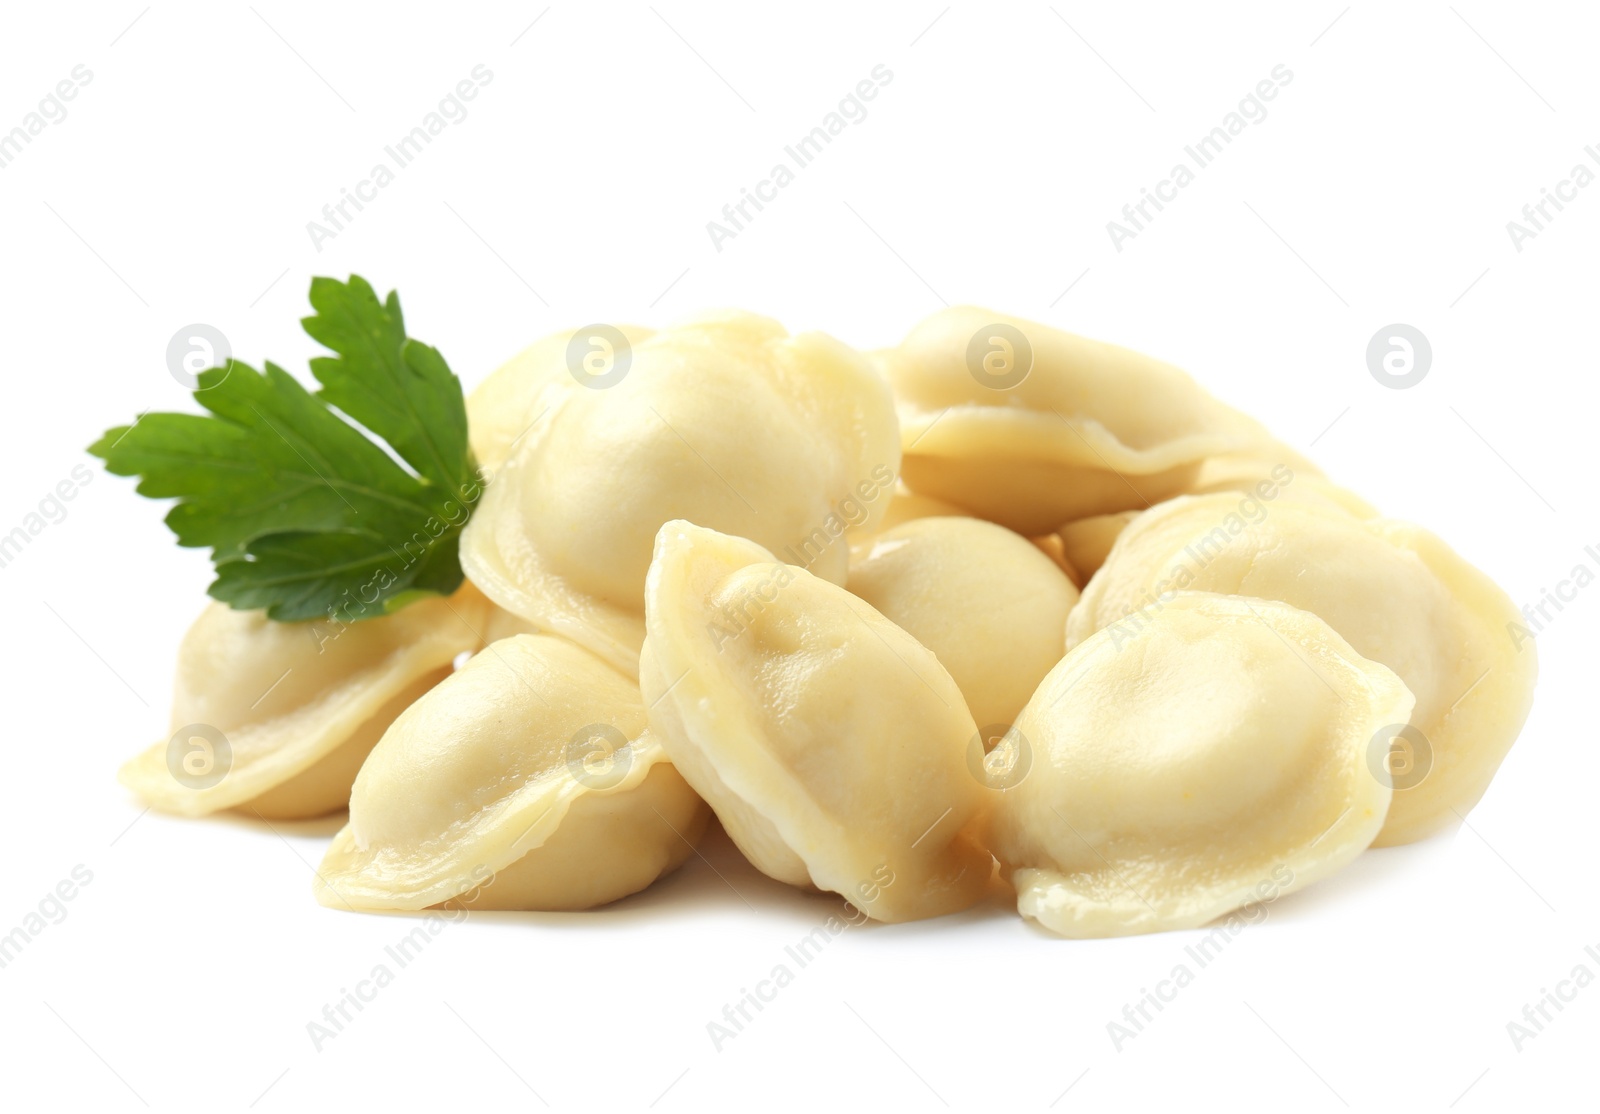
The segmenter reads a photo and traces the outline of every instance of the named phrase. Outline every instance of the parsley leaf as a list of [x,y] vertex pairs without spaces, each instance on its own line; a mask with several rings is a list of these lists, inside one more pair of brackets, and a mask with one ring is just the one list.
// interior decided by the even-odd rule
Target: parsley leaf
[[381,302],[366,280],[352,275],[348,282],[314,278],[310,298],[316,314],[301,322],[308,333],[335,354],[311,360],[311,371],[323,388],[314,394],[270,361],[261,373],[236,360],[201,373],[194,397],[209,414],[151,413],[129,426],[113,428],[89,449],[114,474],[141,477],[136,490],[144,496],[179,500],[165,519],[182,546],[210,547],[217,575],[208,593],[238,609],[261,608],[278,621],[331,617],[350,622],[387,613],[422,595],[448,594],[461,584],[457,538],[483,488],[469,447],[462,387],[438,351],[407,336],[397,295]]

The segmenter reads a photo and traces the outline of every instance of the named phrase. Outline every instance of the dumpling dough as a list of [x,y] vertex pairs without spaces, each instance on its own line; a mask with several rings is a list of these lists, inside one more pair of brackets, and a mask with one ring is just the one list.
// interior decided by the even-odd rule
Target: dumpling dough
[[1059,567],[1032,542],[1000,526],[969,517],[938,517],[909,521],[853,548],[849,589],[932,651],[958,685],[976,722],[981,726],[1010,725],[1047,672],[1063,657],[1065,620],[1079,593]]
[[1391,795],[1389,781],[1368,771],[1368,742],[1377,728],[1408,718],[1412,697],[1392,671],[1361,657],[1320,618],[1276,602],[1181,592],[1138,630],[1105,629],[1081,644],[1051,671],[1001,746],[1021,753],[1026,775],[1001,795],[991,820],[990,845],[1018,890],[1018,911],[1064,937],[1089,938],[1198,927],[1236,909],[1304,887],[1344,866],[1368,846],[1381,828]]
[[[1181,370],[1137,353],[980,308],[958,307],[941,311],[918,325],[899,347],[879,354],[899,401],[905,482],[915,491],[949,500],[1027,536],[1047,533],[1064,522],[1093,515],[1145,507],[1184,489],[1205,457],[1237,451],[1271,439],[1257,423],[1216,401]],[[1015,385],[995,386],[979,382],[984,354],[1013,349],[1008,359],[1022,360],[1013,340],[987,336],[989,326],[1018,331],[1032,349],[1031,370]]]
[[1282,496],[1311,500],[1342,509],[1359,518],[1376,518],[1379,512],[1360,496],[1327,480],[1320,470],[1291,449],[1280,446],[1281,451],[1267,456],[1270,451],[1211,458],[1203,462],[1194,480],[1183,489],[1183,494],[1205,494],[1233,491],[1270,500]]
[[1061,541],[1063,556],[1084,577],[1091,577],[1103,565],[1117,538],[1140,512],[1134,511],[1122,511],[1079,519],[1061,526],[1056,533]]
[[1076,590],[1080,590],[1088,578],[1077,569],[1067,555],[1062,539],[1056,532],[1034,537],[1029,539],[1041,552],[1065,574]]
[[[157,743],[122,766],[119,779],[154,808],[196,817],[235,806],[269,819],[314,817],[345,807],[360,764],[396,716],[448,674],[454,657],[478,648],[488,603],[468,583],[452,597],[423,599],[386,616],[346,624],[324,621],[282,623],[267,619],[263,611],[236,611],[217,601],[208,605],[186,635],[179,650],[171,724],[175,738],[182,728],[195,728],[190,737]],[[226,749],[203,732],[220,731]]]
[[1069,618],[1067,644],[1074,647],[1103,626],[1135,626],[1162,607],[1163,593],[1186,588],[1281,600],[1320,615],[1363,655],[1392,667],[1417,697],[1412,723],[1423,738],[1400,741],[1394,760],[1404,766],[1379,846],[1411,842],[1433,832],[1476,805],[1518,734],[1530,708],[1537,668],[1533,647],[1518,650],[1506,635],[1507,623],[1520,621],[1519,611],[1499,588],[1432,534],[1408,523],[1360,519],[1327,506],[1291,498],[1264,505],[1252,519],[1242,517],[1236,492],[1176,499],[1143,514],[1125,530]]
[[877,531],[883,532],[910,521],[939,516],[959,516],[970,517],[970,512],[947,501],[930,496],[917,494],[902,484],[897,486],[883,518],[877,525]]
[[315,891],[320,902],[335,908],[417,910],[457,898],[473,909],[577,910],[604,904],[640,890],[684,862],[704,828],[710,812],[679,776],[648,729],[637,684],[581,647],[553,635],[517,635],[491,644],[398,718],[363,766],[350,799],[350,822],[335,838],[320,869]]
[[992,860],[968,831],[987,793],[967,764],[969,747],[978,742],[976,726],[954,681],[928,649],[847,591],[786,563],[754,543],[677,521],[662,526],[646,593],[647,639],[641,665],[642,686],[651,721],[676,767],[714,809],[731,838],[758,869],[782,882],[834,891],[879,921],[904,921],[962,910],[980,899],[992,875]]
[[[1267,448],[1273,455],[1239,455],[1208,458],[1201,465],[1193,480],[1185,486],[1184,494],[1239,493],[1241,509],[1250,510],[1252,496],[1257,503],[1284,497],[1307,500],[1346,511],[1360,518],[1376,518],[1378,512],[1361,497],[1326,480],[1320,471],[1292,450],[1281,447],[1281,454]],[[1091,577],[1104,563],[1117,537],[1140,512],[1131,510],[1087,517],[1067,523],[1057,530],[1065,558],[1086,577]]]
[[773,320],[729,311],[656,334],[633,348],[630,372],[609,389],[563,389],[551,412],[535,424],[492,483],[462,535],[461,561],[468,574],[494,602],[547,630],[566,635],[632,674],[644,635],[643,588],[656,531],[666,520],[681,517],[748,538],[840,585],[847,575],[847,532],[870,532],[885,513],[899,463],[898,434],[890,389],[864,357],[821,333],[791,337]]
[[[569,347],[578,331],[574,328],[539,340],[490,374],[466,398],[471,448],[481,468],[492,475],[518,446],[533,425],[547,417],[558,398],[570,388],[580,386],[567,364]],[[632,346],[644,342],[654,331],[639,326],[625,325],[614,326]],[[592,345],[582,345],[583,351],[599,351]],[[606,354],[614,361],[616,352]]]
[[541,633],[536,625],[516,614],[492,604],[488,606],[481,642],[485,645],[505,639],[517,634],[532,634]]

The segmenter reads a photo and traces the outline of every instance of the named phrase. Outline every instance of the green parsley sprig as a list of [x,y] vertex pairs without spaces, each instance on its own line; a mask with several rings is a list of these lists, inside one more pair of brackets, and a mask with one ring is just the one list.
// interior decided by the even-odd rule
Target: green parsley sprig
[[146,497],[177,499],[165,520],[182,546],[211,548],[216,575],[208,594],[238,609],[264,609],[273,620],[337,619],[348,622],[386,614],[423,595],[451,593],[464,579],[458,560],[458,536],[483,490],[471,450],[462,387],[437,349],[407,337],[399,299],[392,291],[382,303],[367,281],[352,274],[348,282],[315,277],[309,293],[315,314],[301,321],[307,333],[334,354],[309,361],[321,389],[313,393],[269,361],[261,373],[234,359],[200,374],[194,396],[208,414],[148,413],[130,426],[114,427],[88,449],[114,474],[141,477],[136,490]]

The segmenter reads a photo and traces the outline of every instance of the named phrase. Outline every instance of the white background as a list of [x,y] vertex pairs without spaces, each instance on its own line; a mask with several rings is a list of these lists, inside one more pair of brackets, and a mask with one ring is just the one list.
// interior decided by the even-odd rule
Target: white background
[[[169,337],[192,321],[217,325],[248,363],[270,358],[302,374],[316,346],[298,330],[311,275],[359,273],[402,294],[412,334],[439,346],[469,385],[539,335],[597,319],[660,324],[704,307],[734,303],[868,347],[890,343],[942,303],[975,302],[1147,350],[1180,364],[1391,514],[1428,524],[1527,604],[1565,578],[1600,536],[1592,489],[1599,187],[1588,188],[1518,253],[1505,226],[1600,143],[1592,13],[1576,5],[1302,4],[730,5],[500,6],[134,3],[8,6],[0,22],[0,131],[8,130],[79,63],[94,79],[0,176],[0,301],[7,396],[0,408],[0,534],[23,522],[102,430],[147,410],[191,407],[164,364]],[[931,923],[849,930],[719,1052],[705,1027],[838,906],[766,881],[722,842],[652,891],[587,916],[480,914],[449,928],[335,1039],[316,1052],[305,1026],[373,967],[410,921],[326,910],[310,898],[311,867],[337,823],[190,822],[146,814],[113,780],[118,762],[164,734],[174,652],[209,579],[205,555],[175,548],[155,506],[96,468],[93,480],[0,576],[8,717],[0,792],[0,934],[11,930],[79,863],[94,879],[0,976],[0,1105],[106,1109],[350,1109],[372,1103],[589,1107],[1192,1108],[1477,1110],[1591,1104],[1600,988],[1588,987],[1519,1053],[1505,1026],[1581,962],[1600,976],[1600,902],[1595,893],[1595,590],[1580,593],[1539,637],[1540,691],[1528,727],[1469,826],[1415,847],[1371,853],[1336,879],[1279,902],[1120,1052],[1105,1026],[1180,961],[1193,933],[1076,944],[1045,937],[1000,905]],[[319,254],[304,228],[480,62],[494,78],[455,124]],[[1119,254],[1104,227],[1280,63],[1294,73],[1269,110]],[[881,62],[894,76],[869,109],[720,253],[704,227]],[[1431,338],[1433,370],[1408,391],[1378,385],[1364,363],[1369,337],[1401,321]]]

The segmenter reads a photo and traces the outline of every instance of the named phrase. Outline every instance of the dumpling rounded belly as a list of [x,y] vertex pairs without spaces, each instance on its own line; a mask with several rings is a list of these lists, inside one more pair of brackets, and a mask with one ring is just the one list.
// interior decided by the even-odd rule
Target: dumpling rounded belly
[[1332,873],[1356,857],[1378,834],[1391,798],[1390,782],[1366,763],[1373,730],[1408,716],[1413,698],[1391,670],[1361,657],[1320,618],[1276,602],[1181,592],[1140,628],[1102,630],[1075,648],[1051,671],[1002,744],[1005,761],[1022,771],[1015,785],[1000,794],[989,823],[989,844],[1017,889],[1019,911],[1064,937],[1103,937],[1198,927],[1252,903],[1265,903]]
[[948,500],[1025,535],[1042,535],[1068,520],[1148,506],[1184,489],[1206,458],[1270,441],[1268,433],[1249,418],[1216,401],[1181,370],[1138,353],[976,307],[957,307],[935,314],[917,326],[898,347],[878,354],[899,399],[904,458],[901,472],[912,491]]
[[470,577],[501,607],[585,645],[625,671],[634,672],[644,635],[643,594],[655,534],[663,522],[680,517],[754,540],[840,584],[847,573],[847,535],[873,528],[888,507],[899,462],[898,433],[890,389],[864,357],[820,333],[789,337],[777,323],[745,313],[706,317],[653,336],[634,347],[628,374],[606,388],[565,390],[498,473],[462,536],[462,562]]
[[1009,725],[1065,651],[1065,620],[1079,593],[1060,567],[1034,543],[1003,527],[971,517],[940,516],[914,520],[878,534],[853,549],[849,589],[935,654],[959,687],[974,719],[980,726]]
[[1282,601],[1320,615],[1360,653],[1393,669],[1416,696],[1413,715],[1373,744],[1375,764],[1388,763],[1395,776],[1395,798],[1378,845],[1411,842],[1453,822],[1477,803],[1518,735],[1531,705],[1538,664],[1532,646],[1517,646],[1506,630],[1521,614],[1497,586],[1429,532],[1407,523],[1362,519],[1317,501],[1289,499],[1242,508],[1236,492],[1179,498],[1142,514],[1124,531],[1069,617],[1067,642],[1070,649],[1103,627],[1133,628],[1157,613],[1173,591],[1199,590]]
[[931,652],[850,592],[775,558],[755,543],[674,521],[660,531],[646,599],[648,631],[640,679],[653,725],[678,768],[716,811],[729,835],[756,867],[775,879],[838,893],[875,920],[902,921],[957,911],[977,902],[989,885],[993,863],[971,834],[986,792],[968,760],[979,734],[957,686]]
[[155,744],[122,766],[119,779],[154,808],[196,817],[232,807],[270,819],[307,818],[345,807],[358,767],[396,715],[449,674],[454,657],[477,648],[488,603],[468,584],[451,597],[419,600],[388,616],[348,623],[331,620],[284,623],[267,619],[262,611],[236,611],[220,603],[210,603],[186,634],[179,653],[169,740]]
[[512,455],[534,426],[545,418],[563,393],[581,384],[596,359],[612,366],[631,359],[631,348],[652,336],[652,330],[627,324],[561,331],[535,342],[487,376],[466,398],[471,448],[481,468],[492,474]]
[[335,837],[318,874],[317,900],[334,908],[416,910],[455,900],[472,909],[578,910],[605,904],[641,890],[685,861],[704,829],[710,812],[673,767],[648,727],[637,683],[573,642],[554,636],[523,634],[492,643],[399,717],[366,761],[351,795],[350,823]]
[[1245,498],[1269,501],[1282,497],[1308,500],[1344,510],[1358,518],[1376,518],[1378,511],[1361,496],[1328,480],[1319,469],[1293,450],[1281,445],[1258,446],[1250,452],[1206,459],[1192,481],[1179,493],[1196,495],[1235,491]]

